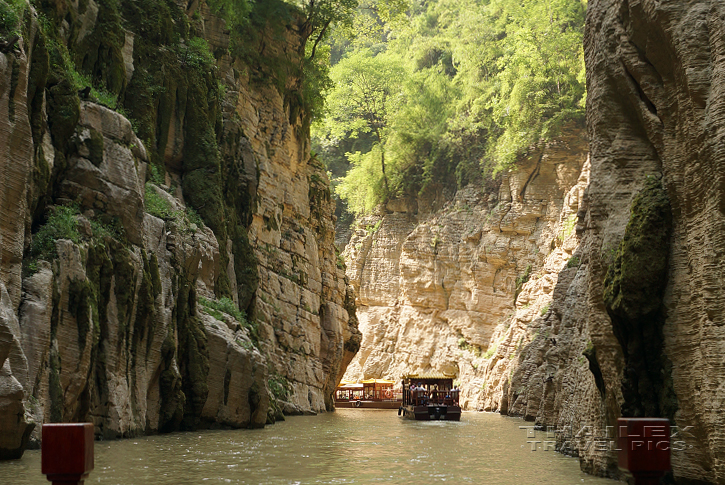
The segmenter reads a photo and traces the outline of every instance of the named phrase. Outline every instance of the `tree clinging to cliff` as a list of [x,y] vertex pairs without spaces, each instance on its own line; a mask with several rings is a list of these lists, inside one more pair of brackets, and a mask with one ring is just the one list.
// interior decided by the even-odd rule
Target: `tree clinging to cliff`
[[338,88],[332,91],[327,99],[329,131],[333,136],[342,137],[350,136],[355,137],[362,133],[371,134],[375,141],[374,152],[369,154],[379,163],[381,177],[375,177],[376,169],[371,170],[368,163],[358,155],[354,164],[357,171],[363,171],[371,183],[379,183],[375,178],[381,178],[384,193],[388,193],[389,185],[386,173],[385,148],[391,116],[396,110],[401,98],[401,87],[398,82],[404,73],[401,63],[396,57],[376,56],[367,50],[362,50],[346,58],[334,67],[331,72],[332,79]]

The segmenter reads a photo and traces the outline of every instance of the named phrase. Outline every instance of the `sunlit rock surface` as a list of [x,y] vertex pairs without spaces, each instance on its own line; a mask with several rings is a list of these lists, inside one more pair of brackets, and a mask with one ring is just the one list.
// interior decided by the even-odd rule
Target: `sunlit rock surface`
[[[422,217],[411,211],[388,208],[391,213],[365,220],[347,247],[349,274],[358,291],[359,314],[364,337],[361,351],[349,369],[347,377],[396,376],[403,372],[433,369],[458,373],[468,406],[520,415],[541,425],[580,430],[584,426],[603,435],[619,416],[665,416],[687,431],[680,436],[686,448],[672,455],[674,476],[678,483],[721,483],[725,480],[722,400],[723,352],[723,257],[725,217],[722,88],[725,4],[709,0],[682,2],[599,0],[589,2],[585,41],[590,172],[573,170],[578,182],[562,186],[546,213],[536,209],[537,200],[506,217],[499,217],[495,203],[512,202],[532,170],[530,160],[520,169],[522,180],[513,188],[517,173],[506,179],[487,207],[479,194],[467,198],[462,190],[448,208]],[[583,469],[601,475],[618,476],[615,451],[599,451],[583,444],[567,451],[580,456]],[[540,218],[527,229],[515,219],[530,210]],[[530,263],[533,271],[516,296],[516,280]],[[562,222],[576,214],[573,233]],[[481,216],[493,208],[490,223]],[[537,229],[544,220],[550,232]],[[467,229],[453,229],[455,220]]]
[[417,214],[402,204],[385,214],[363,219],[347,246],[348,275],[358,294],[358,316],[363,337],[361,350],[348,368],[346,377],[352,379],[375,377],[397,378],[408,372],[442,372],[458,376],[462,389],[462,405],[468,409],[497,408],[508,388],[503,386],[510,361],[505,349],[509,346],[513,349],[542,309],[551,301],[559,271],[566,266],[577,246],[576,231],[577,217],[588,181],[587,143],[582,129],[573,129],[523,161],[514,172],[502,176],[495,188],[466,187],[440,210],[430,214]]

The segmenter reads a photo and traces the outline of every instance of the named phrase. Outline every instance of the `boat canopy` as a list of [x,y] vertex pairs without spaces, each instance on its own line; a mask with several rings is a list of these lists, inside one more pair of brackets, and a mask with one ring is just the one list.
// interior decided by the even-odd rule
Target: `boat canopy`
[[351,383],[347,382],[349,383],[342,383],[336,388],[339,390],[348,390],[363,389],[363,386],[364,387],[362,383]]
[[450,375],[442,373],[428,373],[424,374],[414,374],[404,375],[401,379],[412,380],[417,380],[438,379],[454,379],[457,377],[454,375]]
[[388,380],[382,379],[370,379],[366,380],[363,380],[362,383],[365,384],[391,384],[391,385],[395,384],[395,381]]

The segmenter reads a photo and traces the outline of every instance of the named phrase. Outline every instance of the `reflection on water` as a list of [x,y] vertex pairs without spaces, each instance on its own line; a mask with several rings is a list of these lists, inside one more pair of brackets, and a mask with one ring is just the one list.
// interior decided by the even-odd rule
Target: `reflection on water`
[[[464,413],[460,422],[417,422],[398,418],[396,410],[341,409],[333,413],[310,417],[295,417],[260,430],[210,431],[153,436],[136,439],[96,443],[96,467],[86,484],[189,484],[224,483],[247,484],[355,484],[382,483],[405,484],[435,482],[511,484],[519,485],[540,483],[562,485],[583,483],[612,485],[616,482],[586,475],[579,470],[578,461],[549,451],[530,452],[525,431],[518,428],[522,421],[493,414]],[[40,451],[27,451],[22,460],[0,463],[0,484],[48,484],[40,470]]]

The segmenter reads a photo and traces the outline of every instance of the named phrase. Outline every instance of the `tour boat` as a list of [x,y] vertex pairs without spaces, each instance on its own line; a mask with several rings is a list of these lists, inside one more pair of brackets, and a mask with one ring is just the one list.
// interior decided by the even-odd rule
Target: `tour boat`
[[408,419],[423,420],[448,420],[459,421],[461,416],[461,409],[459,405],[460,390],[453,386],[453,377],[442,374],[430,374],[426,375],[409,375],[402,378],[403,395],[402,404],[398,411],[399,415]]
[[359,408],[382,409],[395,409],[399,408],[402,402],[402,393],[393,389],[395,382],[382,379],[370,379],[357,383],[342,381],[336,389],[335,396],[335,407],[340,408]]

